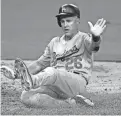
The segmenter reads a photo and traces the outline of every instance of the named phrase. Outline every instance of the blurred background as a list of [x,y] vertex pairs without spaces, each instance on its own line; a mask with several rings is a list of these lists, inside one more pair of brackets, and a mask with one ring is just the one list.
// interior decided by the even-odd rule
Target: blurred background
[[121,0],[1,0],[1,59],[14,59],[17,57],[19,57],[26,60],[32,60],[37,59],[42,55],[45,48],[51,39],[54,37],[62,34],[61,28],[58,26],[55,15],[58,14],[58,11],[61,5],[66,4],[73,3],[79,7],[81,12],[81,18],[80,31],[87,32],[89,32],[88,21],[90,21],[94,23],[99,19],[97,18],[102,18],[102,17],[108,21],[107,29],[103,35],[103,38],[99,52],[95,54],[95,56],[94,60],[101,61],[121,61],[121,7]]

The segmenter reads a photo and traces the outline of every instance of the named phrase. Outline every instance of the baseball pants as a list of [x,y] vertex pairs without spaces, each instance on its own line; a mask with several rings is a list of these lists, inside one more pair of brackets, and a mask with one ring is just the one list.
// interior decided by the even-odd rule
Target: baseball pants
[[[37,74],[32,76],[33,83],[34,87],[32,88],[37,88],[42,87],[46,88],[45,93],[53,97],[55,96],[51,94],[57,93],[56,94],[61,97],[59,98],[64,98],[64,99],[68,98],[72,97],[71,98],[77,95],[82,94],[86,91],[86,81],[80,74],[76,74],[71,72],[69,72],[64,69],[56,69],[52,67],[49,67],[47,68],[41,72]],[[44,94],[44,91],[43,92]]]

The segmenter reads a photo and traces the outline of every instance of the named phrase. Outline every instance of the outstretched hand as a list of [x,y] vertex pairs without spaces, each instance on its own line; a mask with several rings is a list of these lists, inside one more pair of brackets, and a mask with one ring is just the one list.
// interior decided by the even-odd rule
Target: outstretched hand
[[98,36],[100,36],[103,32],[106,27],[106,19],[105,21],[102,17],[102,19],[98,19],[98,20],[94,26],[91,22],[88,22],[88,23],[90,27],[90,31],[93,35]]

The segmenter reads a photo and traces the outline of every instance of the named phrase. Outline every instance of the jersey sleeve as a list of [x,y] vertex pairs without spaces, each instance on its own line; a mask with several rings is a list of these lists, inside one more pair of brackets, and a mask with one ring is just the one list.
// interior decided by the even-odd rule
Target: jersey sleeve
[[37,59],[37,64],[40,65],[41,69],[41,70],[45,69],[45,68],[50,66],[51,58],[51,51],[53,44],[54,37],[47,46],[44,51],[43,56],[42,54],[38,60]]
[[86,47],[88,51],[88,52],[92,53],[90,52],[97,52],[99,50],[101,41],[101,35],[98,41],[94,41],[93,38],[94,37],[90,34],[86,34],[82,37],[84,37],[84,42]]
[[42,56],[39,56],[41,57],[37,60],[37,64],[39,64],[41,68],[41,70],[42,70],[49,66],[50,64],[50,48],[48,44]]

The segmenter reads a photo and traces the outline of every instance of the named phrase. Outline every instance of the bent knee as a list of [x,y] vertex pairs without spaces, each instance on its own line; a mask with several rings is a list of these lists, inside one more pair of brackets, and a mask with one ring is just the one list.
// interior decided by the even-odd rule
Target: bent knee
[[55,69],[52,67],[47,67],[45,70],[45,71],[48,76],[52,76],[55,75]]
[[[39,93],[29,96],[31,97],[27,97],[24,95],[28,93],[23,92],[21,98],[22,103],[27,106],[30,107],[39,107],[48,106],[48,102],[52,101],[51,102],[53,101],[53,98],[45,94],[39,94]],[[28,98],[28,99],[27,100],[27,98]]]
[[27,91],[23,91],[20,98],[22,103],[27,104],[31,101],[29,101],[29,96]]
[[40,106],[41,103],[39,103],[44,101],[41,101],[39,97],[41,95],[38,94],[30,95],[29,92],[25,91],[23,91],[21,95],[21,102],[25,105],[31,107],[36,107]]
[[27,105],[32,105],[35,101],[36,103],[36,100],[34,96],[36,95],[32,95],[29,91],[23,91],[20,98],[22,103],[26,104]]

